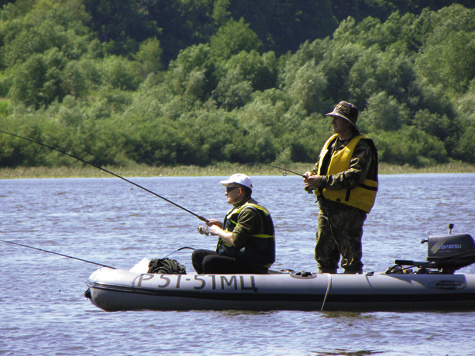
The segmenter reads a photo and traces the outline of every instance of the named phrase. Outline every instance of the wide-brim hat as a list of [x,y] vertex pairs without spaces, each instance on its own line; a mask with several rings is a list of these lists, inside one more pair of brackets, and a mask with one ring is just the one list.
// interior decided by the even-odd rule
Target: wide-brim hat
[[248,189],[252,189],[252,182],[249,176],[243,174],[237,173],[239,174],[234,174],[230,176],[227,180],[220,181],[220,182],[223,186],[227,186],[231,184],[238,184],[250,188]]
[[354,105],[350,103],[345,101],[340,101],[335,107],[332,112],[325,114],[325,116],[338,117],[342,118],[350,122],[355,129],[358,130],[356,123],[358,118],[358,108]]

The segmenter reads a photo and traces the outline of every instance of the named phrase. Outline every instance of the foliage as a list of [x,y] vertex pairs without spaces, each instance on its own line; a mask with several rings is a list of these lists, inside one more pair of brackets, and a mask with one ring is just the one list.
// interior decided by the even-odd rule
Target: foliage
[[441,9],[437,14],[427,14],[427,21],[431,21],[431,27],[434,31],[427,38],[421,49],[421,55],[416,58],[416,67],[419,75],[427,81],[426,85],[436,86],[440,83],[450,93],[462,93],[466,91],[471,81],[475,75],[475,37],[473,36],[475,29],[475,22],[473,16],[473,11],[469,11],[460,5],[455,5],[450,7]]
[[[121,0],[117,2],[81,0],[18,0],[5,3],[0,13],[0,128],[56,147],[99,165],[205,165],[226,163],[277,162],[282,165],[315,161],[321,147],[332,131],[327,114],[339,100],[353,101],[360,109],[359,128],[375,140],[382,162],[419,167],[456,161],[475,163],[475,18],[475,5],[460,0],[447,7],[442,1],[380,0],[345,1],[273,0],[259,2],[248,0]],[[0,133],[0,167],[71,165],[70,157]]]
[[158,39],[154,38],[150,38],[140,43],[139,52],[133,57],[142,65],[141,72],[144,78],[145,77],[152,73],[157,73],[162,67],[161,58],[164,50],[160,47],[160,43]]
[[110,54],[121,55],[125,55],[136,52],[141,42],[145,41],[146,39],[158,36],[159,31],[154,22],[137,4],[135,0],[83,0],[87,12],[91,17],[91,27],[93,31],[97,33],[98,39],[102,42],[107,43],[107,47]]

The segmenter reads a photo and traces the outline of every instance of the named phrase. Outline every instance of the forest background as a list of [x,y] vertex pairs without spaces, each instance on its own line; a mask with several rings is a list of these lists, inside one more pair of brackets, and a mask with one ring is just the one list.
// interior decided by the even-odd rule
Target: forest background
[[[299,162],[315,162],[322,145],[332,133],[329,117],[324,116],[342,99],[359,106],[358,127],[375,141],[381,163],[422,167],[456,162],[472,166],[475,160],[475,2],[436,0],[140,0],[19,0],[0,2],[0,130],[37,140],[100,166],[124,167],[137,164],[149,167],[192,166],[201,167],[258,162],[285,166]],[[69,166],[78,163],[70,157],[0,132],[0,168]]]

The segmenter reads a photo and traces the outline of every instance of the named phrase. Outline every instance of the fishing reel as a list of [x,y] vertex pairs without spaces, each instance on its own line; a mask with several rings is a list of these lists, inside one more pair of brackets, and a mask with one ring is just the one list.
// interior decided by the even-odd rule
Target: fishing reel
[[475,242],[471,235],[467,234],[462,234],[450,235],[454,224],[449,224],[449,235],[432,236],[425,240],[422,240],[421,243],[428,243],[427,261],[422,262],[409,260],[395,260],[395,266],[389,269],[386,273],[412,273],[410,267],[418,267],[417,274],[437,273],[446,274],[452,274],[459,269],[475,263]]
[[205,226],[201,225],[199,226],[198,226],[197,230],[200,234],[205,235],[209,235],[209,230],[208,226]]

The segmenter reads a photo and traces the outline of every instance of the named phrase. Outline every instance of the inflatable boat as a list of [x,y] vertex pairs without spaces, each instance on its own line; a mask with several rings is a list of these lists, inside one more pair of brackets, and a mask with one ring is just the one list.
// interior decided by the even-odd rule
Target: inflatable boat
[[211,275],[189,274],[161,274],[147,273],[149,259],[144,259],[130,270],[102,268],[92,273],[87,282],[88,289],[85,294],[98,307],[106,311],[140,310],[241,310],[260,311],[283,310],[324,311],[368,311],[475,310],[475,275],[454,273],[459,269],[475,262],[475,242],[469,234],[449,235],[429,237],[428,241],[428,254],[427,261],[396,260],[394,266],[381,273],[369,273],[357,275],[343,274],[318,274],[307,272],[281,271],[263,275],[235,274]]

